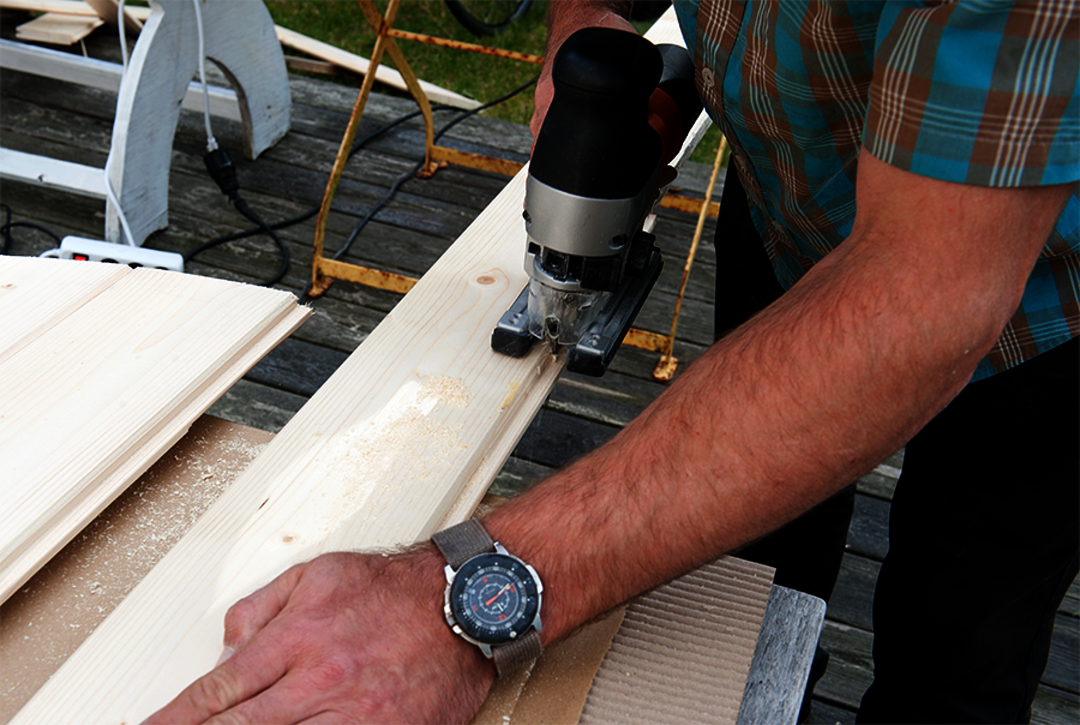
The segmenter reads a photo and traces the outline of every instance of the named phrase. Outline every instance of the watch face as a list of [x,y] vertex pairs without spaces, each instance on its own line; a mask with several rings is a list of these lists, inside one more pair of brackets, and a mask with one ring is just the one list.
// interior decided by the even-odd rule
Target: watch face
[[524,634],[531,627],[540,607],[540,594],[533,576],[521,561],[511,556],[493,553],[479,555],[467,561],[458,571],[449,592],[449,603],[457,623],[466,635],[482,643],[495,644],[505,642]]

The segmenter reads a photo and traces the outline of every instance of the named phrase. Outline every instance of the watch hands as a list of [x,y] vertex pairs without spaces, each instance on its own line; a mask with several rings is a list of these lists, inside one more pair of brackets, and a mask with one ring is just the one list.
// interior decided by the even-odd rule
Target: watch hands
[[489,606],[496,600],[504,593],[511,588],[512,584],[508,583],[495,595],[485,602],[485,606]]

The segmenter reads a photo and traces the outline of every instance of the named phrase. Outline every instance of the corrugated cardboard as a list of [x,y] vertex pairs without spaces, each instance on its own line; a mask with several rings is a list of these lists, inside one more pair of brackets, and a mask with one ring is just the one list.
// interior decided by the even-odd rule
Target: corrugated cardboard
[[772,583],[773,569],[727,556],[633,601],[630,605],[550,648],[532,669],[514,680],[499,683],[474,723],[478,725],[595,725],[609,723],[736,723]]

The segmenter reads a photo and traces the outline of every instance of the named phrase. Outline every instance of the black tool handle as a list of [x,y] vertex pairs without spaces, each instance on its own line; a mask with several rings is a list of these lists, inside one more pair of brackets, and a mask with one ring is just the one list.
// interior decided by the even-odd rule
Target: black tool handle
[[536,179],[558,190],[588,198],[609,199],[630,198],[639,193],[656,169],[660,153],[660,137],[648,124],[649,100],[663,72],[663,60],[655,45],[636,34],[614,29],[597,27],[579,30],[567,39],[558,52],[552,70],[554,96],[533,150],[530,172]]
[[696,89],[694,63],[687,50],[680,46],[668,44],[656,45],[663,58],[663,73],[657,87],[668,95],[678,107],[682,120],[681,136],[677,142],[681,144],[701,113],[703,107],[701,98]]

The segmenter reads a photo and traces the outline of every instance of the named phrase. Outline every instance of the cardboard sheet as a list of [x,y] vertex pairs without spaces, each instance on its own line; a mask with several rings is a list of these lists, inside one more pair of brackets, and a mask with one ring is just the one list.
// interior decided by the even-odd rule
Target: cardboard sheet
[[0,712],[0,723],[7,723],[177,541],[270,440],[273,434],[205,415],[194,423],[186,435],[78,536],[0,607]]
[[644,725],[736,722],[772,584],[773,569],[726,556],[644,596],[550,648],[530,672],[497,685],[474,725],[551,725],[637,723]]
[[[533,668],[513,680],[501,682],[475,720],[478,725],[633,722],[648,723],[735,722],[771,586],[772,569],[726,557],[632,602],[549,649]],[[244,468],[273,435],[204,415],[181,441],[88,528],[0,608],[0,723],[7,722]]]

